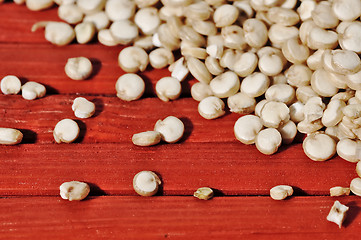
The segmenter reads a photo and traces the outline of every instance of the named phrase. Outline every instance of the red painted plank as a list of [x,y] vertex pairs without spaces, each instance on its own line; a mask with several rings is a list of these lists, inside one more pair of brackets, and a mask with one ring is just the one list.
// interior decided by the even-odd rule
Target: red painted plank
[[157,98],[144,98],[140,100],[129,102],[124,101],[114,96],[111,97],[91,96],[86,95],[85,97],[92,101],[96,104],[96,111],[94,117],[87,119],[77,119],[74,114],[71,108],[73,100],[78,96],[83,96],[85,95],[48,95],[43,98],[31,101],[25,100],[19,95],[14,96],[4,95],[0,95],[0,127],[8,127],[29,130],[24,132],[25,136],[24,143],[54,143],[52,131],[58,121],[65,118],[69,118],[77,120],[81,129],[82,143],[95,143],[104,142],[108,143],[129,142],[134,133],[150,130],[152,131],[157,120],[173,115],[181,119],[185,125],[185,132],[183,140],[191,142],[235,142],[233,130],[234,123],[242,115],[236,114],[228,114],[221,118],[213,120],[206,120],[199,115],[197,109],[198,102],[190,98],[184,98],[171,102],[163,102]]
[[[0,48],[0,79],[4,76],[10,74],[19,76],[24,81],[30,80],[39,82],[47,85],[51,88],[53,93],[80,93],[103,94],[113,94],[115,83],[118,77],[125,73],[118,67],[117,58],[120,51],[124,46],[109,47],[100,45],[95,39],[92,44],[81,45],[74,43],[67,46],[58,47],[51,44],[44,39],[44,34],[42,30],[32,33],[30,30],[33,23],[42,20],[54,20],[59,21],[56,7],[46,11],[34,12],[30,11],[24,6],[18,6],[12,3],[5,3],[0,6]],[[94,73],[89,80],[83,81],[74,81],[70,79],[65,75],[64,68],[66,62],[69,57],[84,56],[90,58],[94,65]],[[150,67],[140,75],[145,79],[147,88],[145,93],[154,95],[154,85],[159,78],[170,75],[167,69],[155,70]],[[194,83],[194,79],[193,81],[183,83],[184,92],[189,95],[190,84]]]
[[149,198],[137,197],[103,197],[93,198],[80,202],[69,202],[56,197],[31,197],[29,198],[20,198],[0,199],[0,207],[2,211],[0,218],[0,239],[73,239],[75,235],[77,240],[88,239],[220,239],[341,239],[358,239],[361,228],[361,217],[360,213],[361,201],[359,197],[337,198],[344,204],[348,205],[350,209],[343,226],[340,230],[337,225],[326,220],[327,215],[335,199],[330,197],[296,197],[283,201],[275,201],[267,197],[231,197],[215,198],[209,201],[203,201],[190,197],[153,197]]
[[129,143],[107,144],[27,144],[15,146],[0,146],[1,157],[0,172],[0,195],[6,196],[17,195],[57,195],[60,184],[65,181],[77,180],[96,184],[97,194],[106,194],[135,195],[132,186],[132,180],[135,174],[142,170],[149,170],[157,172],[163,181],[163,195],[191,195],[197,187],[206,186],[214,188],[227,195],[268,195],[271,187],[281,184],[287,184],[295,187],[296,194],[329,195],[329,188],[336,186],[348,186],[351,180],[357,176],[354,164],[335,158],[325,162],[315,162],[307,158],[303,153],[300,145],[295,145],[282,149],[280,153],[270,156],[265,156],[258,152],[254,146],[247,146],[237,142],[219,143],[199,143],[165,144],[148,148],[134,146]]
[[[100,94],[111,94],[115,93],[115,84],[118,78],[125,73],[118,65],[117,59],[120,51],[123,47],[121,46],[111,48],[97,44],[79,45],[75,44],[64,47],[60,47],[54,46],[49,43],[43,44],[0,44],[0,79],[7,75],[17,75],[23,82],[30,81],[35,81],[47,85],[52,93],[77,93]],[[92,76],[88,80],[78,81],[72,80],[65,75],[64,67],[68,58],[82,56],[88,57],[92,61],[94,69]],[[166,69],[155,70],[150,67],[144,72],[138,74],[144,78],[146,85],[146,94],[155,96],[154,86],[161,77],[170,76],[170,72]],[[189,80],[182,83],[183,91],[187,96],[190,92],[190,86],[196,81],[190,77]]]
[[0,42],[13,43],[45,43],[46,41],[41,31],[34,33],[31,32],[31,28],[33,24],[39,21],[60,21],[57,15],[57,8],[53,8],[45,11],[41,11],[35,12],[28,10],[25,5],[15,5],[12,1],[8,1],[0,5]]

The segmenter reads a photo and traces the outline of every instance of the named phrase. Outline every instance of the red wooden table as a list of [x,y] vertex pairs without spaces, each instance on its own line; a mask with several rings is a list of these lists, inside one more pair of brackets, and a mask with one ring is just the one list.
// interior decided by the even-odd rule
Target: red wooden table
[[[115,96],[115,82],[124,72],[117,66],[117,56],[122,47],[106,47],[95,42],[87,45],[72,44],[64,47],[55,47],[44,40],[43,31],[31,33],[30,28],[38,20],[59,20],[55,8],[41,12],[31,12],[24,7],[8,2],[0,5],[0,78],[9,74],[18,75],[23,82],[36,81],[46,85],[48,93],[44,98],[31,101],[24,100],[20,95],[10,96],[0,95],[0,126],[21,129],[25,136],[21,145],[0,147],[0,239],[225,239],[359,239],[361,228],[361,200],[358,196],[329,197],[329,188],[335,186],[347,186],[356,175],[355,165],[337,157],[325,162],[313,162],[304,155],[300,142],[281,148],[277,154],[266,156],[259,153],[254,146],[246,146],[236,140],[233,133],[233,125],[240,115],[227,113],[224,117],[214,120],[205,120],[197,113],[197,103],[189,95],[189,87],[195,80],[186,81],[183,85],[185,92],[179,100],[166,103],[155,97],[154,86],[157,79],[170,74],[167,70],[149,70],[141,74],[146,80],[147,90],[145,96],[137,101],[125,102]],[[146,148],[134,146],[131,142],[131,136],[135,133],[152,129],[156,121],[170,115],[178,117],[184,122],[186,131],[182,140],[175,144],[162,144]],[[83,96],[96,103],[97,109],[94,117],[77,121],[81,129],[81,136],[74,144],[56,144],[51,134],[56,123],[63,118],[76,119],[71,108],[72,100],[78,96]],[[148,198],[137,196],[132,188],[132,178],[140,170],[152,170],[159,174],[164,183],[158,196]],[[95,72],[89,81],[73,81],[66,77],[63,69],[67,59],[76,56],[85,56],[91,59],[95,66]],[[69,202],[60,198],[58,188],[62,182],[76,180],[90,183],[92,195],[82,202]],[[342,229],[325,219],[335,199],[351,208]],[[270,187],[287,183],[295,188],[294,196],[284,201],[275,201],[268,196]],[[216,190],[216,197],[208,202],[192,197],[193,192],[201,186],[209,186]]]

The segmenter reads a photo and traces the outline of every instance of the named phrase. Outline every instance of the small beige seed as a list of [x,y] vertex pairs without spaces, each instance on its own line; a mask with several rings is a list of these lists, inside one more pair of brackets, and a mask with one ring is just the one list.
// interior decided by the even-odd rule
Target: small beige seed
[[179,37],[182,41],[183,42],[187,44],[190,43],[192,46],[197,47],[201,47],[205,46],[206,42],[205,38],[200,34],[198,33],[190,26],[182,25],[184,26],[181,26],[179,34]]
[[282,24],[274,24],[270,26],[268,33],[269,40],[275,45],[282,46],[283,43],[289,39],[293,38],[298,37],[299,33],[299,29],[293,26],[289,26],[289,27],[281,25]]
[[1,89],[2,93],[6,95],[13,94],[17,94],[20,92],[21,88],[21,82],[18,77],[17,77],[13,75],[6,75],[1,81]]
[[153,43],[153,36],[151,35],[147,35],[145,36],[141,36],[135,39],[133,45],[133,46],[142,48],[147,51],[151,51],[155,47]]
[[340,187],[342,186],[338,186],[330,188],[330,196],[338,196],[349,195],[350,193],[350,188]]
[[300,5],[297,9],[298,15],[299,13],[300,18],[303,22],[309,19],[311,19],[312,15],[312,12],[315,8],[317,4],[316,1],[302,1]]
[[240,87],[240,82],[238,76],[232,71],[227,71],[217,76],[211,80],[209,85],[214,95],[220,98],[224,98],[229,97],[235,94],[239,91]]
[[324,161],[330,159],[336,152],[336,144],[335,140],[326,134],[320,133],[312,133],[305,138],[303,142],[303,149],[306,155],[311,159],[315,161]]
[[132,141],[134,145],[141,146],[150,146],[158,144],[161,140],[161,135],[159,132],[155,131],[145,131],[147,132],[143,132],[135,134],[132,137]]
[[162,46],[169,49],[173,51],[179,49],[180,45],[180,41],[179,36],[176,36],[172,34],[171,29],[168,24],[161,24],[158,29],[157,33],[153,34],[153,44],[158,47],[162,47]]
[[351,181],[350,185],[350,189],[352,192],[353,193],[358,196],[361,196],[361,178],[355,178]]
[[336,200],[333,205],[327,217],[327,219],[328,221],[336,223],[339,227],[340,229],[346,216],[346,213],[349,209],[350,208],[342,204],[338,201]]
[[213,190],[211,188],[207,187],[200,187],[202,188],[198,188],[194,193],[193,196],[199,199],[204,200],[208,200],[212,198],[213,198],[214,194]]
[[281,54],[270,53],[268,54],[263,54],[263,55],[259,57],[258,63],[258,67],[262,73],[268,76],[273,76],[277,75],[281,73],[283,69],[283,56],[279,55]]
[[164,68],[173,63],[174,61],[174,57],[173,53],[169,49],[163,48],[157,48],[149,53],[149,61],[152,67],[156,69],[159,69]]
[[[148,7],[155,5],[157,3],[158,3],[159,0],[134,0],[135,4],[136,3],[139,8]],[[114,0],[116,1],[118,0]]]
[[120,51],[118,58],[118,63],[121,68],[125,71],[129,73],[134,73],[138,71],[142,72],[146,70],[147,67],[149,62],[149,58],[147,52],[143,49],[139,47],[131,46],[132,47],[127,47]]
[[138,36],[139,35],[138,28],[132,21],[128,20],[119,20],[112,23],[109,29],[111,34],[118,43],[126,45],[132,43]]
[[337,26],[339,22],[338,18],[337,18],[333,12],[331,7],[331,3],[328,1],[323,1],[318,4],[315,7],[311,14],[312,18],[316,25],[317,25],[322,28],[333,28]]
[[273,7],[269,9],[267,13],[267,18],[271,21],[275,23],[284,25],[285,26],[291,26],[296,25],[299,21],[299,16],[294,10],[290,9],[283,8],[279,7]]
[[145,85],[144,81],[139,75],[132,73],[128,73],[119,77],[116,83],[115,88],[117,93],[117,97],[118,97],[123,100],[128,101],[133,101],[139,99],[143,94],[145,90]]
[[156,32],[161,22],[161,21],[159,17],[157,8],[153,7],[146,7],[148,8],[143,8],[138,10],[135,15],[134,20],[135,23],[142,32],[142,33],[146,35],[150,35]]
[[87,58],[85,57],[75,57],[73,58],[69,58],[65,66],[65,72],[68,77],[74,80],[84,80],[91,76],[93,69],[91,61]]
[[[359,161],[356,165],[356,172],[361,179],[361,161]],[[360,151],[361,149],[358,149],[357,153],[359,158],[361,158]]]
[[285,71],[285,75],[287,79],[287,83],[292,86],[297,87],[306,86],[310,85],[310,81],[311,79],[312,73],[311,69],[306,66],[302,64],[295,64],[291,66]]
[[[219,59],[209,56],[205,59],[205,65],[209,72],[214,75],[219,75],[224,72],[224,68],[220,65]],[[238,73],[237,74],[240,76]]]
[[284,124],[277,128],[277,129],[280,133],[282,137],[282,143],[285,144],[291,144],[296,136],[297,132],[297,128],[296,124],[292,121],[288,121],[288,122]]
[[334,50],[332,53],[332,65],[336,72],[340,74],[353,74],[361,70],[361,62],[359,57],[355,52],[347,50]]
[[178,79],[171,77],[164,77],[160,79],[157,82],[155,87],[156,93],[159,99],[165,102],[179,98],[179,97],[181,93],[181,85]]
[[225,113],[224,109],[225,107],[225,103],[219,98],[214,96],[210,96],[201,100],[198,105],[198,111],[201,116],[206,119],[214,119],[223,116]]
[[210,17],[213,10],[209,5],[209,4],[203,1],[198,1],[200,2],[196,2],[185,7],[185,15],[187,18],[199,20],[206,20]]
[[324,49],[318,49],[318,50],[313,53],[313,54],[308,57],[307,62],[307,66],[312,70],[316,70],[324,67],[323,64],[323,57],[326,50]]
[[84,22],[76,25],[74,29],[75,30],[76,38],[77,42],[80,44],[85,44],[91,41],[93,38],[96,32],[96,29],[93,23],[89,22]]
[[33,100],[37,98],[41,98],[41,97],[45,96],[46,92],[46,88],[42,84],[35,82],[30,81],[26,83],[21,87],[22,93],[22,97],[27,100]]
[[267,127],[273,128],[277,128],[281,125],[287,122],[290,118],[289,109],[286,104],[281,102],[270,101],[266,103],[265,103],[261,111],[260,115],[263,125]]
[[359,17],[360,17],[361,13],[361,2],[358,0],[333,0],[332,4],[332,8],[333,12],[337,17],[339,20],[344,21],[353,21]]
[[318,97],[319,95],[313,90],[311,86],[300,86],[302,87],[298,87],[296,91],[296,96],[297,100],[304,104],[306,104],[306,103],[310,98],[314,97]]
[[82,200],[87,197],[90,191],[90,189],[89,185],[83,182],[75,181],[72,181],[68,182],[64,182],[60,187],[60,196],[64,199],[71,201],[78,201]]
[[293,122],[298,123],[304,120],[304,111],[303,113],[304,104],[298,101],[289,106],[290,114],[290,118]]
[[293,188],[291,186],[285,185],[279,185],[270,189],[270,195],[272,199],[277,200],[282,200],[290,196],[292,196],[293,192]]
[[295,37],[296,38],[291,38],[285,41],[282,46],[282,52],[284,56],[288,61],[293,63],[296,64],[300,64],[306,61],[310,54],[309,49],[307,46],[303,45],[299,38]]
[[343,107],[347,106],[345,105],[347,104],[343,101],[336,99],[335,100],[331,100],[324,111],[322,118],[322,124],[327,127],[334,126],[338,124],[342,119],[343,116],[342,111]]
[[85,15],[83,22],[89,22],[93,23],[97,30],[99,31],[103,29],[107,29],[110,23],[108,16],[106,15],[104,11],[100,11],[92,14]]
[[81,118],[90,118],[95,112],[95,104],[92,102],[82,97],[78,97],[74,99],[72,106],[72,110],[73,110],[76,117]]
[[221,34],[223,38],[224,44],[224,46],[229,48],[241,50],[245,48],[247,45],[246,43],[243,29],[239,26],[235,25],[230,25],[232,26],[227,26],[222,28],[221,30]]
[[241,114],[249,114],[255,111],[256,100],[253,98],[244,93],[239,92],[234,95],[227,98],[227,104],[231,112],[233,112]]
[[142,196],[152,196],[156,194],[158,190],[161,183],[161,181],[157,175],[153,172],[149,171],[141,171],[134,176],[133,181],[133,187],[136,193]]
[[42,21],[43,22],[38,22],[33,25],[31,30],[34,32],[39,28],[44,28],[45,26],[45,39],[55,45],[62,46],[69,44],[74,40],[75,36],[75,32],[73,28],[73,27],[66,23],[62,22]]
[[257,134],[257,135],[255,139],[255,144],[257,149],[262,153],[266,155],[270,155],[276,153],[282,142],[282,137],[280,133],[277,129],[273,128],[267,128],[262,130]]
[[249,46],[256,48],[260,48],[264,46],[267,42],[268,38],[267,28],[263,21],[253,18],[251,18],[246,20],[243,24],[244,34],[245,41],[246,41]]
[[240,59],[242,55],[242,51],[241,50],[233,49],[225,49],[221,58],[220,59],[220,66],[224,68],[227,68],[232,71],[234,70],[235,63]]
[[305,104],[303,110],[305,116],[305,120],[308,122],[313,122],[317,120],[322,118],[324,113],[323,112],[324,108],[325,110],[325,105],[320,97],[313,97],[309,99],[308,100]]
[[172,116],[169,116],[162,120],[158,120],[155,125],[154,130],[155,131],[159,132],[161,134],[162,140],[168,143],[174,143],[178,141],[182,138],[183,135],[185,130],[184,125],[182,121],[176,117]]
[[268,88],[270,84],[270,80],[269,77],[262,73],[258,72],[255,72],[250,75],[246,77],[242,80],[240,88],[241,92],[245,93],[251,97],[258,97],[264,94]]
[[234,6],[228,4],[224,4],[216,8],[216,9],[213,15],[213,19],[216,25],[216,27],[223,27],[228,26],[234,23],[237,19],[239,15],[239,13],[238,9]]
[[252,115],[246,115],[241,117],[235,122],[234,129],[235,138],[244,144],[253,144],[255,141],[257,134],[262,130],[263,126],[261,120],[258,116]]
[[212,76],[209,72],[207,68],[203,62],[196,58],[192,57],[187,57],[186,59],[188,68],[191,74],[199,81],[204,83],[209,84],[212,78]]
[[303,120],[298,123],[297,126],[297,130],[302,133],[307,134],[315,133],[315,132],[319,130],[323,127],[325,127],[322,124],[321,119],[319,119],[312,122],[308,122],[307,120]]
[[0,144],[5,145],[13,145],[17,144],[21,142],[23,138],[23,135],[19,130],[10,128],[0,128]]
[[[25,3],[27,1],[25,0],[14,0],[14,3],[20,5]],[[0,2],[4,2],[4,0],[1,0]]]
[[54,138],[57,143],[62,143],[62,142],[66,143],[70,143],[76,140],[76,139],[79,135],[80,130],[78,125],[74,120],[68,119],[63,119],[57,123],[54,129],[53,134]]
[[359,21],[355,21],[350,24],[350,25],[346,27],[343,34],[340,34],[339,39],[339,43],[342,49],[346,50],[350,50],[355,52],[359,54],[361,53],[361,43],[360,45],[361,37],[361,22]]
[[256,104],[255,109],[255,115],[259,117],[261,116],[261,112],[264,106],[268,101],[265,99],[264,99],[260,101]]
[[[111,34],[109,29],[103,29],[98,32],[98,41],[102,44],[106,46],[114,46],[118,45],[118,43]],[[135,46],[139,46],[137,45],[135,44]]]
[[245,52],[238,58],[234,64],[233,69],[233,70],[238,76],[242,77],[246,77],[253,73],[257,66],[258,62],[258,58],[256,54],[252,52]]
[[76,2],[78,6],[85,14],[89,14],[98,12],[104,8],[106,0],[77,0]]
[[283,102],[284,103],[287,105],[289,105],[294,101],[295,97],[295,91],[293,87],[287,84],[275,84],[271,86],[270,86],[265,93],[265,96],[266,100],[271,101]]
[[360,161],[360,156],[358,156],[358,152],[361,146],[361,142],[359,140],[355,140],[346,138],[342,139],[337,143],[337,154],[342,158],[347,161],[354,163],[356,163]]
[[194,100],[199,101],[203,100],[205,98],[213,95],[213,93],[209,85],[201,82],[196,82],[198,83],[193,84],[191,88],[191,95]]
[[185,61],[185,59],[186,58],[182,57],[180,58],[169,66],[168,69],[171,73],[171,77],[173,77],[177,79],[181,82],[184,80],[185,80],[189,73],[189,70]]
[[316,26],[310,30],[307,40],[307,46],[311,49],[315,50],[320,49],[331,49],[335,48],[338,44],[338,37],[337,33],[331,30],[326,30]]
[[83,12],[74,4],[63,4],[58,7],[58,14],[59,18],[65,21],[70,24],[76,24],[82,21],[83,17]]
[[316,69],[318,70],[314,71],[311,77],[311,86],[314,91],[318,94],[323,97],[331,97],[336,94],[339,90],[337,87],[335,87],[329,79],[329,76],[327,72],[323,69]]
[[26,0],[25,2],[28,9],[32,11],[39,11],[50,8],[50,7],[54,5],[53,0]]
[[115,21],[129,19],[133,17],[135,13],[136,7],[135,1],[136,2],[140,0],[133,1],[131,0],[107,0],[105,4],[105,12],[109,19],[114,22]]

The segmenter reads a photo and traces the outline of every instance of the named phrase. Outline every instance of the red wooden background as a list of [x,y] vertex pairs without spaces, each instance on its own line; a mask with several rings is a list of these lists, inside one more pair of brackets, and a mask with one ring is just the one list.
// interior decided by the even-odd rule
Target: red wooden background
[[[59,20],[55,9],[39,12],[31,12],[24,6],[18,6],[10,2],[6,2],[0,6],[0,78],[9,74],[18,75],[23,82],[36,81],[46,85],[48,93],[44,98],[32,101],[24,100],[20,95],[12,96],[0,95],[0,126],[21,129],[24,134],[24,143],[14,146],[0,146],[0,239],[225,239],[358,239],[361,230],[360,197],[354,196],[333,198],[329,196],[329,188],[335,186],[347,186],[356,175],[355,165],[337,157],[325,162],[312,162],[303,153],[300,140],[289,146],[283,146],[277,154],[266,156],[259,153],[254,146],[246,146],[237,141],[233,134],[233,125],[240,115],[230,114],[215,120],[204,120],[197,112],[197,103],[189,95],[189,87],[195,81],[191,79],[183,84],[185,92],[179,100],[165,103],[154,96],[154,84],[160,77],[170,75],[167,70],[148,70],[141,75],[146,79],[147,90],[144,98],[133,102],[124,102],[115,96],[115,81],[124,73],[117,65],[117,56],[122,47],[106,47],[95,42],[87,45],[72,44],[64,47],[56,47],[45,41],[42,30],[31,34],[30,27],[38,20]],[[131,136],[135,133],[152,129],[156,121],[170,115],[178,116],[185,123],[186,133],[180,143],[159,145],[147,148],[134,146],[131,142]],[[157,172],[164,183],[158,196],[148,198],[137,196],[132,188],[132,178],[140,170],[151,170]],[[85,56],[91,59],[95,66],[95,72],[89,81],[73,81],[66,77],[63,69],[67,59],[75,56]],[[81,136],[74,144],[56,144],[51,134],[56,123],[63,118],[75,118],[81,128]],[[80,202],[70,202],[60,199],[58,188],[62,182],[72,180],[85,181],[91,185],[91,196]],[[76,119],[71,110],[72,100],[78,96],[83,96],[96,103],[97,109],[95,116],[86,120]],[[349,206],[350,210],[342,229],[325,219],[335,199]],[[284,201],[274,201],[269,196],[269,188],[279,184],[292,185],[295,189],[294,196]],[[196,200],[191,194],[198,188],[208,186],[216,189],[216,197],[209,201]]]

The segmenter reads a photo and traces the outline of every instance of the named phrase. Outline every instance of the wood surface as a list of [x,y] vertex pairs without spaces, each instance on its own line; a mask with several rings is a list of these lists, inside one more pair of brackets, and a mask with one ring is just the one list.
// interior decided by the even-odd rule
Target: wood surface
[[[42,31],[31,33],[30,28],[35,22],[43,20],[58,20],[56,8],[39,12],[33,12],[7,1],[0,5],[0,78],[9,74],[18,75],[22,82],[35,81],[46,85],[48,93],[44,98],[32,101],[24,100],[20,95],[10,96],[0,95],[0,126],[20,129],[24,134],[24,142],[15,146],[0,146],[0,239],[226,239],[357,239],[361,230],[360,197],[354,196],[333,198],[329,196],[329,188],[335,186],[347,186],[356,175],[355,165],[337,157],[325,162],[315,162],[307,158],[302,151],[302,134],[292,145],[282,146],[277,154],[266,156],[258,152],[254,146],[243,145],[234,138],[233,125],[240,115],[228,112],[221,119],[205,120],[197,112],[197,103],[189,96],[189,88],[196,81],[190,78],[182,85],[184,92],[179,100],[165,103],[154,96],[154,85],[158,79],[170,75],[166,69],[160,70],[147,69],[142,75],[146,82],[146,94],[139,101],[125,102],[115,96],[115,82],[124,72],[117,66],[117,57],[123,46],[105,47],[95,42],[85,45],[73,44],[63,47],[53,46],[45,40]],[[179,143],[171,144],[162,143],[152,147],[136,147],[131,142],[131,136],[135,133],[153,129],[155,122],[170,115],[178,116],[185,124],[185,134]],[[152,170],[161,176],[163,184],[157,196],[149,198],[137,196],[132,188],[132,177],[141,170]],[[67,59],[75,56],[85,56],[90,58],[94,65],[94,73],[88,81],[74,81],[67,78],[63,69]],[[90,183],[92,195],[82,202],[69,202],[61,199],[58,194],[60,183],[71,180],[77,180]],[[58,144],[53,140],[52,131],[56,123],[63,118],[70,118],[77,121],[81,130],[80,138],[73,144]],[[72,100],[78,96],[82,96],[96,103],[96,114],[90,119],[77,119],[71,110]],[[342,229],[325,219],[335,199],[351,208]],[[286,201],[274,201],[269,196],[269,188],[279,184],[288,184],[295,188],[294,196]],[[202,185],[214,188],[217,196],[209,201],[202,201],[192,197],[193,192]]]

